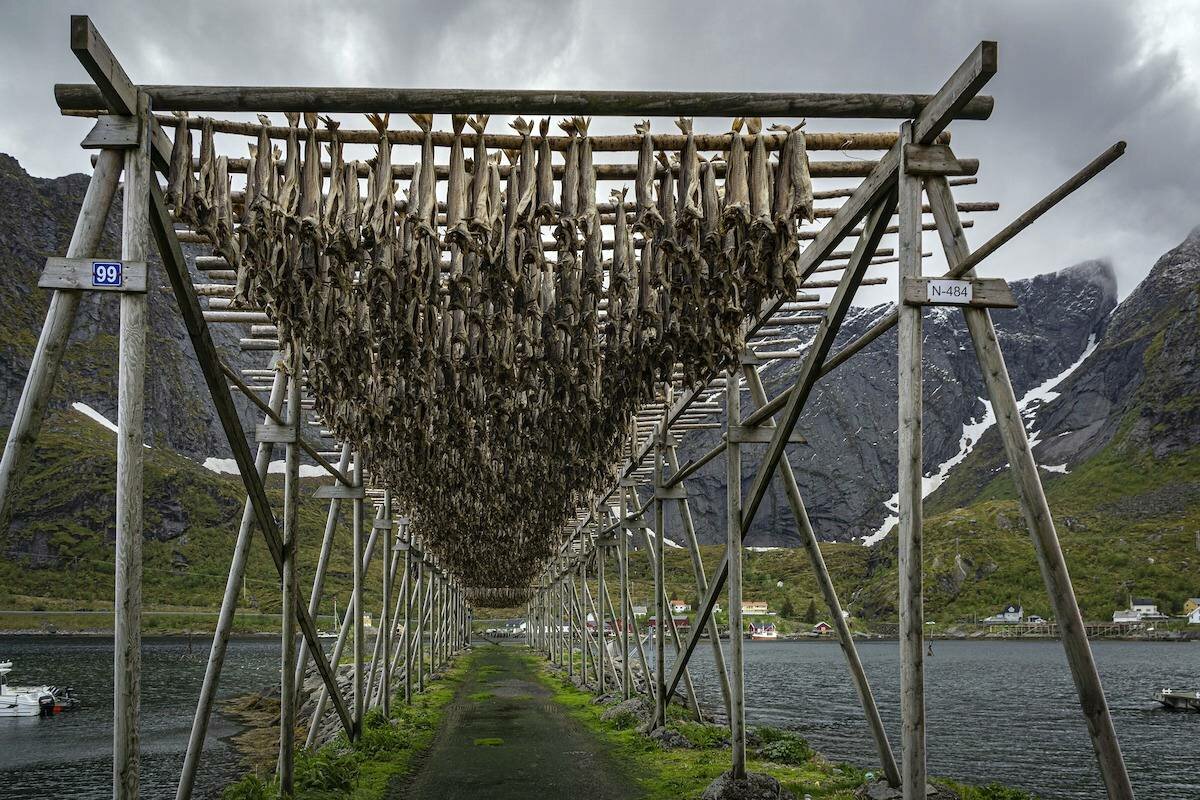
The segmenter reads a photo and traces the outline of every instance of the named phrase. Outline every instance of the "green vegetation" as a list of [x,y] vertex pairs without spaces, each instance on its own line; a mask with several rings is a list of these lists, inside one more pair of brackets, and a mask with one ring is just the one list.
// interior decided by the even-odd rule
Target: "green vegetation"
[[[113,542],[115,451],[113,433],[73,410],[50,415],[44,426],[28,473],[18,486],[12,504],[13,524],[0,533],[0,610],[75,612],[111,609],[113,593]],[[147,610],[146,629],[155,633],[212,631],[225,586],[229,563],[242,513],[244,490],[238,477],[219,475],[166,448],[154,447],[145,451],[146,536],[143,542],[143,598]],[[246,578],[236,632],[277,630],[280,596],[277,573],[260,533],[256,533],[250,551]],[[343,511],[327,576],[321,626],[331,626],[334,597],[344,610],[352,579],[349,509]],[[311,578],[325,526],[328,503],[305,498],[312,490],[302,487],[299,536],[302,585]],[[110,630],[111,615],[0,615],[0,630]],[[366,608],[378,607],[382,560],[374,558],[368,584]],[[272,476],[267,487],[277,509],[282,501],[279,476]],[[158,612],[194,612],[194,616],[154,614]]]
[[503,745],[504,741],[501,737],[484,737],[482,738],[477,738],[472,741],[475,746],[499,746]]
[[[646,800],[685,800],[699,797],[705,788],[729,767],[728,732],[724,727],[694,722],[683,707],[673,706],[668,711],[668,728],[686,738],[692,747],[666,749],[637,730],[638,719],[632,712],[605,721],[602,716],[609,706],[594,704],[592,695],[574,686],[563,675],[541,667],[542,682],[553,692],[553,699],[593,733],[643,792]],[[867,781],[867,772],[852,765],[832,763],[815,753],[804,738],[793,732],[765,727],[751,729],[755,745],[749,749],[748,767],[751,771],[770,774],[797,797],[851,800],[856,789]],[[971,787],[947,781],[935,782],[953,788],[963,800],[1033,800],[1032,795],[1002,786]]]
[[[446,671],[442,679],[430,685],[424,693],[414,694],[411,705],[393,702],[391,719],[386,718],[380,709],[373,709],[364,718],[362,735],[357,742],[349,743],[344,733],[314,752],[298,750],[295,765],[295,800],[378,800],[386,796],[390,784],[410,770],[416,757],[428,749],[440,724],[445,707],[450,703],[465,674],[465,662],[461,661]],[[224,800],[279,800],[279,788],[273,774],[273,759],[270,764],[227,787],[223,794]],[[494,742],[479,740],[475,744],[501,744],[499,740]]]

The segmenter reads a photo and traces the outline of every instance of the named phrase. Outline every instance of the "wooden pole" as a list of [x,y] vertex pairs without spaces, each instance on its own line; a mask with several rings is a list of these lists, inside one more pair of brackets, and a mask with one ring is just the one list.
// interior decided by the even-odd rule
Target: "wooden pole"
[[[901,782],[901,776],[870,686],[853,640],[853,636],[842,612],[842,608],[804,504],[789,460],[785,453],[779,464],[780,475],[794,516],[833,624],[873,738],[882,767],[890,785],[898,787]],[[755,405],[761,407],[767,402],[766,393],[757,369],[747,364],[743,370]],[[762,427],[774,427],[774,422],[769,418],[762,423]]]
[[[418,692],[423,692],[425,687],[426,662],[425,655],[425,610],[427,606],[429,595],[427,590],[423,596],[419,596],[417,609],[418,629],[417,633],[418,641],[418,657],[417,661],[418,677]],[[422,551],[418,569],[418,592],[422,591],[421,580],[424,573],[428,571],[426,567],[425,555]],[[432,587],[432,576],[430,575],[428,581],[430,588]]]
[[[353,727],[352,736],[356,741],[361,734],[364,711],[363,669],[364,636],[362,616],[362,594],[365,568],[363,550],[364,498],[358,497],[353,500],[352,511],[352,544],[353,550],[351,607],[353,634],[352,667]],[[363,488],[363,469],[361,452],[355,452],[353,467],[353,480],[356,488]],[[376,532],[373,526],[372,535]]]
[[[346,643],[352,637],[354,620],[357,613],[352,600],[351,605],[347,607],[330,661],[335,664],[339,663]],[[308,750],[314,746],[318,732],[320,720],[323,719],[329,698],[328,687],[322,683],[318,697],[318,701],[311,721],[305,746]],[[373,527],[362,556],[362,571],[367,571],[371,562],[377,539],[377,531]],[[353,735],[354,726],[352,724],[347,735]]]
[[298,584],[297,565],[299,485],[299,453],[298,440],[301,421],[301,358],[298,345],[293,342],[288,351],[289,372],[287,414],[286,420],[290,438],[285,445],[284,506],[283,517],[283,563],[281,613],[282,617],[281,682],[280,691],[280,735],[277,771],[281,797],[291,797],[294,793],[294,753],[295,721],[297,709],[297,688],[294,677],[296,658],[296,610],[298,606]]
[[655,432],[656,440],[654,467],[654,475],[656,494],[654,503],[655,519],[655,540],[658,557],[654,564],[654,583],[656,622],[655,629],[655,726],[666,723],[666,702],[667,704],[665,666],[666,618],[667,611],[664,599],[666,593],[665,580],[665,526],[664,499],[656,495],[662,487],[665,445],[662,440],[666,431],[661,427]]
[[383,606],[381,612],[381,625],[380,632],[383,643],[380,654],[382,661],[380,681],[381,691],[381,705],[385,718],[390,718],[391,702],[391,644],[394,626],[391,614],[392,594],[393,555],[392,504],[390,489],[384,491],[384,518],[389,527],[384,533],[383,538],[384,563],[390,566],[383,572]]
[[405,576],[403,588],[404,600],[403,615],[404,637],[404,693],[405,703],[410,705],[412,698],[412,654],[413,650],[410,611],[413,597],[412,562],[412,554],[413,542],[406,525],[405,530],[407,545],[404,552],[404,562]]
[[[340,513],[341,501],[336,497],[330,499],[326,522],[308,606],[310,616],[317,617],[323,596],[323,589],[334,538]],[[298,647],[295,681],[296,686],[302,689],[304,676],[307,669],[310,652],[305,641],[301,638]],[[351,452],[349,443],[343,443],[341,450],[338,471],[344,475],[348,468]]]
[[[607,642],[605,633],[606,619],[606,609],[603,601],[607,596],[606,578],[605,574],[607,546],[597,546],[596,552],[597,562],[597,576],[598,585],[597,589],[600,600],[597,604],[598,608],[597,621],[597,633],[600,659],[599,680],[599,694],[603,695],[607,691],[606,682]],[[599,524],[597,519],[595,524],[598,533]]]
[[[923,342],[922,307],[904,304],[901,290],[898,327],[898,485],[899,511],[899,591],[902,745],[902,789],[905,800],[924,800],[926,793],[925,705],[924,700],[924,639],[922,541],[923,537],[922,358]],[[921,276],[921,230],[919,212],[922,188],[920,177],[907,172],[905,153],[902,149],[898,194],[899,224],[899,283]],[[901,140],[913,142],[912,123],[905,123],[901,129]]]
[[[991,402],[1028,528],[1035,547],[1048,596],[1055,609],[1055,617],[1109,800],[1132,800],[1134,795],[1067,567],[991,317],[987,308],[964,307],[963,310]],[[948,263],[952,270],[968,262],[971,255],[945,178],[928,178],[926,187]],[[973,269],[963,277],[974,277]]]
[[727,468],[726,473],[726,544],[729,568],[728,591],[728,605],[730,654],[729,666],[730,712],[729,716],[732,760],[730,775],[735,780],[745,778],[746,770],[743,645],[742,589],[741,477],[741,457],[740,444],[734,441],[733,431],[740,423],[740,383],[738,373],[732,370],[726,374],[726,408],[728,436],[726,451]]
[[568,596],[568,581],[572,592],[574,587],[574,576],[569,564],[569,557],[564,556],[564,575],[562,591],[563,595],[563,604],[568,626],[568,646],[566,654],[568,674],[569,678],[574,679],[575,619]]
[[[176,800],[191,800],[195,778],[227,649],[245,573],[249,547],[254,535],[254,515],[251,499],[247,497],[230,567],[225,591],[213,639],[176,794]],[[268,408],[277,415],[283,404],[286,374],[277,364],[268,401]],[[273,442],[261,442],[258,446],[255,467],[261,479],[266,477],[273,449]],[[264,422],[270,422],[270,417],[265,415]]]
[[[907,94],[768,93],[552,90],[230,86],[142,85],[160,111],[376,113],[458,113],[588,115],[599,116],[753,116],[906,119],[914,117],[937,102],[938,96]],[[99,91],[90,84],[55,84],[55,99],[61,110],[92,110],[108,107]],[[971,95],[952,115],[960,119],[988,119],[994,103],[991,97]]]
[[[582,643],[582,654],[581,673],[583,685],[587,685],[589,677],[588,665],[591,642],[587,619],[586,606],[579,600],[579,608]],[[587,590],[586,536],[581,533],[581,550],[579,556],[581,593],[580,598]]]
[[[701,603],[708,587],[705,571],[688,499],[684,497],[678,500],[678,508],[687,540],[688,549],[697,586],[697,605]],[[714,656],[714,661],[727,717],[731,709],[731,699],[728,672],[716,620],[710,615],[708,619],[709,637]],[[668,463],[674,473],[679,472],[679,465],[676,446],[673,441],[668,447],[666,452]]]
[[[60,289],[53,291],[46,315],[8,435],[0,466],[0,519],[4,519],[15,477],[24,475],[48,405],[83,293],[82,291]],[[67,258],[87,258],[96,254],[126,157],[123,150],[101,150],[79,212],[66,254]]]
[[618,555],[619,577],[619,587],[621,610],[622,691],[623,699],[628,700],[632,695],[632,685],[631,666],[629,662],[629,640],[630,610],[626,599],[629,593],[628,576],[628,542],[629,534],[627,528],[627,497],[623,488],[618,488],[618,495],[620,522],[617,532],[619,539]]
[[[120,298],[115,556],[114,659],[114,725],[113,800],[136,800],[139,794],[139,746],[141,586],[143,521],[143,493],[145,337],[148,325],[147,294],[124,292]],[[125,153],[121,256],[124,261],[145,261],[148,253],[149,185],[151,178],[147,97],[139,94],[137,114],[141,144]]]

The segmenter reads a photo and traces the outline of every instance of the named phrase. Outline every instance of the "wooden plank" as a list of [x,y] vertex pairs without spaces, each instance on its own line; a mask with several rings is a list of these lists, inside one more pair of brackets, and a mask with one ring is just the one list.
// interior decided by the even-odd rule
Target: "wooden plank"
[[[736,781],[746,778],[746,751],[743,616],[742,612],[743,536],[741,527],[742,515],[742,470],[741,449],[732,433],[741,423],[741,404],[740,375],[735,369],[726,374],[725,394],[727,422],[730,432],[725,453],[726,459],[726,555],[728,568],[729,670],[730,701],[729,716],[731,748],[731,764],[730,777]],[[660,551],[660,559],[666,555]]]
[[327,499],[361,499],[365,497],[365,492],[362,486],[348,486],[341,483],[319,486],[313,495],[314,498]]
[[374,522],[374,528],[378,530],[391,530],[393,526],[392,522],[387,519],[379,519]]
[[73,52],[95,83],[94,87],[88,87],[102,103],[94,108],[106,107],[116,114],[130,116],[137,113],[137,89],[98,32],[87,15],[72,15],[70,21],[70,45]]
[[995,41],[986,41],[981,42],[944,85],[931,102],[925,105],[915,119],[913,142],[928,146],[956,118],[961,118],[961,112],[982,98],[975,97],[980,90],[997,72],[998,47]]
[[[282,576],[282,545],[277,527],[262,480],[258,478],[236,407],[220,364],[220,360],[196,297],[183,253],[175,233],[161,188],[153,179],[150,183],[150,226],[180,310],[181,317],[197,355],[197,359],[244,485],[254,508],[255,518],[278,572]],[[333,671],[319,643],[315,623],[302,604],[298,610],[300,628],[325,686],[330,689],[335,708],[345,730],[350,731],[353,723],[338,689]]]
[[[927,780],[924,685],[923,532],[922,361],[923,339],[922,308],[901,303],[899,307],[898,336],[898,465],[900,669],[901,677],[901,758],[902,788],[905,800],[925,798]],[[904,280],[920,277],[922,240],[920,208],[922,192],[921,177],[909,173],[902,158],[898,189],[899,233],[898,241],[899,273]],[[900,127],[902,140],[911,141],[913,134],[911,122]]]
[[[729,427],[727,433],[728,441],[739,444],[770,444],[774,435],[773,427],[735,425]],[[788,443],[793,444],[805,443],[806,439],[798,433],[793,432],[788,438]]]
[[96,149],[113,148],[120,149],[136,147],[139,142],[139,128],[136,118],[131,116],[110,115],[106,114],[98,117],[96,123],[83,140],[80,145],[82,149]]
[[[408,113],[464,113],[619,116],[749,116],[896,119],[913,118],[939,100],[938,96],[915,94],[854,93],[808,93],[544,90],[235,86],[142,85],[141,89],[149,94],[155,108],[162,111],[243,112]],[[56,84],[53,91],[60,110],[86,111],[104,107],[104,98],[88,84]],[[947,116],[945,102],[936,105],[938,118],[987,119],[994,104],[991,97],[975,97],[973,92]]]
[[286,423],[282,424],[268,422],[257,424],[255,432],[255,442],[260,443],[277,443],[292,444],[296,443],[299,437],[297,426]]
[[946,279],[927,277],[907,278],[902,281],[904,304],[919,306],[935,306],[958,305],[982,308],[1016,308],[1017,304],[1008,283],[1001,278]]
[[[148,327],[148,299],[145,293],[122,293],[120,299],[116,480],[116,510],[114,556],[114,652],[113,693],[114,711],[113,734],[113,800],[136,800],[139,796],[139,719],[141,676],[142,552],[144,513],[144,442],[146,342]],[[148,187],[154,182],[151,171],[148,137],[142,137],[144,145],[125,151],[121,260],[144,263],[149,250]],[[146,98],[135,99],[135,111],[143,124],[149,123]]]
[[88,291],[123,292],[144,293],[147,289],[147,265],[145,261],[136,261],[105,259],[50,257],[46,262],[38,282],[40,288]]
[[911,174],[926,175],[960,176],[977,174],[979,166],[978,159],[957,159],[948,145],[926,145],[906,144],[905,149],[905,159]]

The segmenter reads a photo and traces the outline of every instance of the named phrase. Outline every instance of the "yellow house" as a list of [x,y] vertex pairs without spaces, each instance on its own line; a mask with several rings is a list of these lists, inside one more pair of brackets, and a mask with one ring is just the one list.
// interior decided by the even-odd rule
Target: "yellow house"
[[743,614],[764,614],[768,613],[768,605],[766,601],[743,601],[741,606]]
[[1183,612],[1185,616],[1190,616],[1196,609],[1200,608],[1200,597],[1193,597],[1186,600],[1183,607]]

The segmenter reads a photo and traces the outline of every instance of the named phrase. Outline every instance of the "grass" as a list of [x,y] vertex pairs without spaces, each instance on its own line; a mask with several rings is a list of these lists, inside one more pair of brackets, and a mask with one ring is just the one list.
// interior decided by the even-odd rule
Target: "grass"
[[504,741],[501,737],[484,737],[474,739],[473,744],[476,746],[499,746],[503,745]]
[[[344,733],[328,744],[311,753],[298,750],[295,767],[295,800],[379,800],[387,795],[391,783],[411,770],[417,757],[429,748],[440,724],[445,708],[453,698],[467,668],[465,658],[445,672],[442,679],[428,686],[425,692],[413,696],[412,704],[393,702],[391,719],[385,718],[380,709],[374,709],[364,717],[363,733],[357,742],[349,742]],[[272,774],[265,771],[247,775],[224,790],[223,800],[280,800],[279,787]]]

